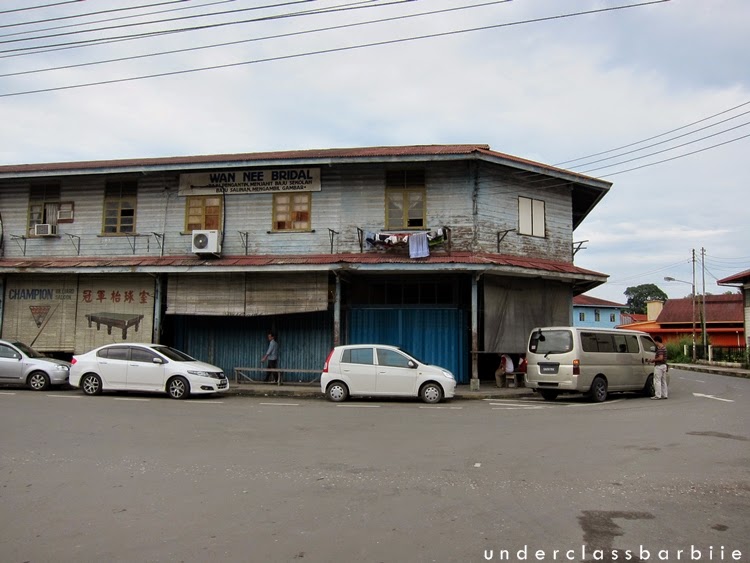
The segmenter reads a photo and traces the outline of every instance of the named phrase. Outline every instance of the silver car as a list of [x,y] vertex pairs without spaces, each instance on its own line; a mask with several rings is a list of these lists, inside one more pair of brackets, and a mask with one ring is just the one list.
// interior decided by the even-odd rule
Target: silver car
[[68,383],[70,366],[69,362],[44,356],[25,344],[17,341],[0,340],[0,383],[10,383],[26,385],[33,390],[41,391],[47,389],[52,385],[60,385]]

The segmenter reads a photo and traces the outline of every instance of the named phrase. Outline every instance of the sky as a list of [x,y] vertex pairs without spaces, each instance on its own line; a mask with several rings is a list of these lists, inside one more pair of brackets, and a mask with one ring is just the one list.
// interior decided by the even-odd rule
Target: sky
[[654,283],[672,299],[690,295],[694,270],[696,291],[717,294],[738,290],[716,284],[716,280],[750,269],[750,233],[747,160],[750,153],[750,3],[746,0],[673,0],[654,2],[631,0],[301,0],[4,0],[0,5],[0,164],[14,164],[372,146],[480,143],[498,151],[612,181],[612,188],[574,233],[575,265],[609,275],[609,281],[588,295],[624,304],[626,288]]

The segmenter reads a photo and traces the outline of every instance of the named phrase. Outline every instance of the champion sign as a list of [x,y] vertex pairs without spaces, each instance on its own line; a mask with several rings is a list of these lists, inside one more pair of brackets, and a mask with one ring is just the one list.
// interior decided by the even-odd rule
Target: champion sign
[[180,174],[179,194],[184,196],[195,195],[260,193],[315,191],[321,191],[320,168],[300,168],[296,169],[276,169],[219,171],[204,173]]

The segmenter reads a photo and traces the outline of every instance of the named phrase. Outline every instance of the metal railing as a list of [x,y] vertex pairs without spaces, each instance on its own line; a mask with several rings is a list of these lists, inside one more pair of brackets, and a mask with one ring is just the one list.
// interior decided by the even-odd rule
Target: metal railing
[[[319,384],[321,375],[321,370],[278,368],[248,367],[234,367],[234,379],[236,384],[264,384],[271,383],[265,380],[269,373],[277,373],[278,377],[275,385],[315,385]],[[301,375],[303,374],[315,374],[313,380]],[[252,376],[253,372],[262,374],[259,379]],[[297,374],[296,379],[294,374]]]

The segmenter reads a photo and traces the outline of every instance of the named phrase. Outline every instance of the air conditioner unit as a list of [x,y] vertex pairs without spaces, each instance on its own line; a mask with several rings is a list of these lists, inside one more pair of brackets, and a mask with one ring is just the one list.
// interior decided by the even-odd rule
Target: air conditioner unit
[[36,224],[34,227],[34,234],[37,236],[52,236],[56,235],[56,225],[48,224]]
[[192,251],[197,254],[217,254],[221,252],[220,232],[217,230],[194,230],[192,233]]

